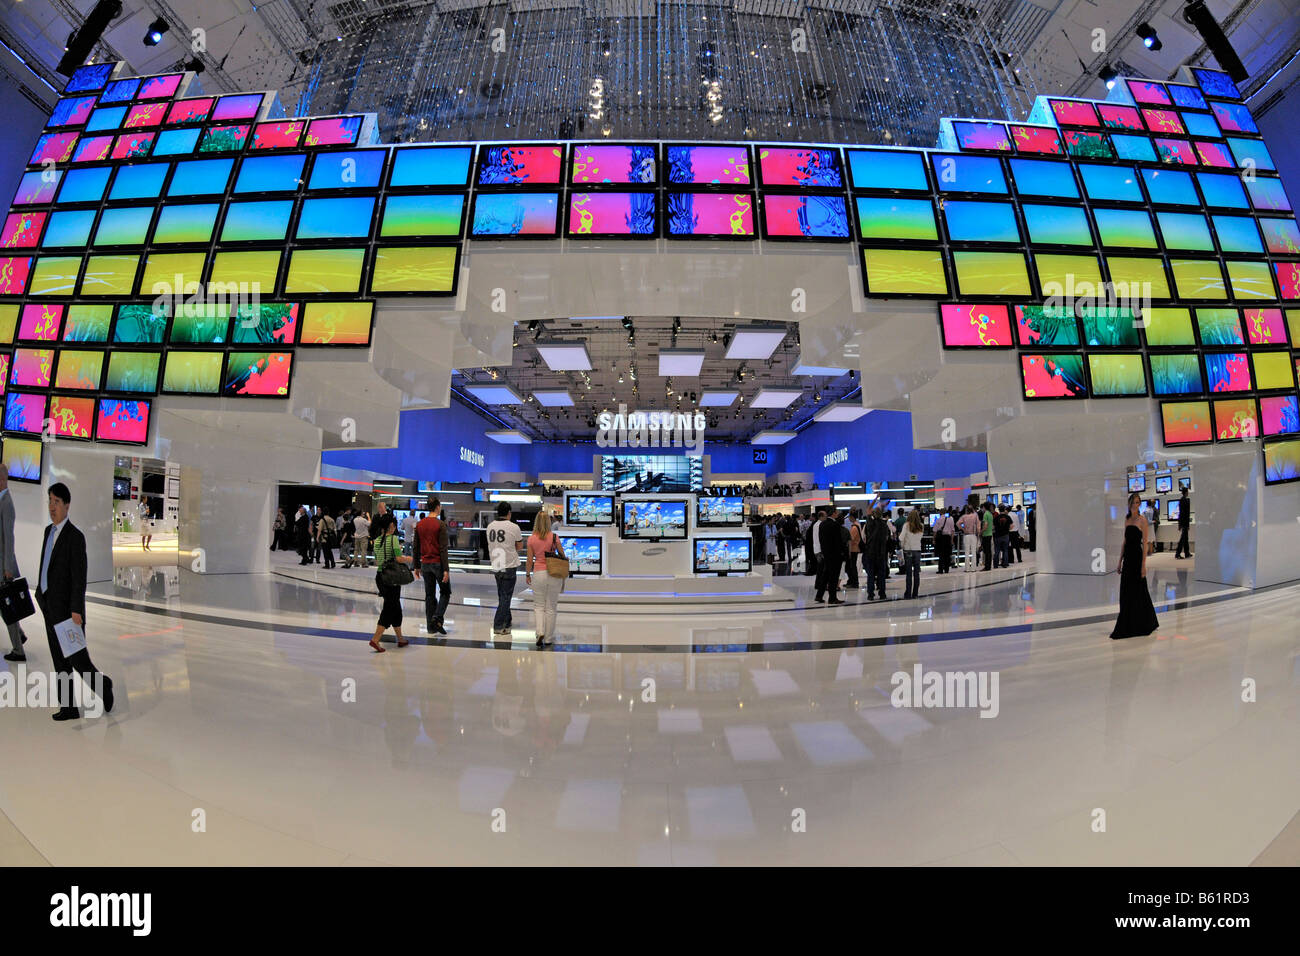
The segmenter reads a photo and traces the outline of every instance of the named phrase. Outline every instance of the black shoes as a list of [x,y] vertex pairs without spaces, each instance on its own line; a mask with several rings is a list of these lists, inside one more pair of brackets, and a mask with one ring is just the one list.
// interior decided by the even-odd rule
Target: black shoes
[[4,655],[4,660],[11,662],[25,662],[26,660],[25,655],[13,652],[9,652]]
[[104,706],[104,713],[110,713],[113,709],[115,700],[112,680],[105,675],[103,678],[103,691],[102,698]]
[[74,708],[65,708],[58,711],[53,715],[52,719],[59,722],[78,719],[80,718],[80,712]]
[[845,604],[846,602],[836,599],[828,602],[827,606],[840,606]]
[[443,621],[439,620],[434,622],[432,631],[442,635],[447,635],[448,632],[443,625]]

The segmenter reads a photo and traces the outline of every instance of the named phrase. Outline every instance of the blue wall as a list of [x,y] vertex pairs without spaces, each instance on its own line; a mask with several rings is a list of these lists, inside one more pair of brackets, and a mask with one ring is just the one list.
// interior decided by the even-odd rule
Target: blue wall
[[[499,423],[455,402],[450,408],[402,411],[398,449],[366,449],[331,451],[323,454],[323,463],[419,480],[468,482],[488,479],[491,472],[583,474],[591,472],[593,455],[603,452],[594,442],[537,444],[520,446],[497,444],[484,436],[484,431],[502,428]],[[909,412],[875,411],[853,423],[815,423],[785,446],[770,446],[767,466],[754,466],[751,445],[704,444],[713,473],[811,473],[822,487],[833,481],[905,480],[914,473],[921,480],[964,476],[987,469],[987,455],[978,452],[914,450]],[[483,467],[461,460],[461,447],[486,457]],[[825,466],[825,455],[844,449],[844,460]],[[680,454],[682,449],[645,449],[649,454]]]

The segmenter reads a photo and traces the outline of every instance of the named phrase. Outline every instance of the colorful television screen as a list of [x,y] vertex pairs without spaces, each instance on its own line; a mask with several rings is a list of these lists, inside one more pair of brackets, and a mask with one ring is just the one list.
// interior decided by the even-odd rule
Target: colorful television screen
[[1269,350],[1250,353],[1253,362],[1255,386],[1259,391],[1267,391],[1283,389],[1293,390],[1296,385],[1293,361],[1289,353],[1282,350]]
[[[1163,443],[1168,446],[1206,443],[1212,441],[1213,433],[1210,422],[1210,403],[1206,401],[1190,402],[1162,402],[1161,407]],[[1171,476],[1157,476],[1155,489],[1160,493],[1169,493],[1172,489]]]
[[1082,175],[1086,191],[1091,200],[1142,202],[1143,197],[1135,170],[1131,167],[1105,166],[1094,164],[1080,164],[1079,168]]
[[552,237],[558,235],[559,193],[479,193],[475,195],[470,233],[472,237]]
[[748,537],[722,538],[698,538],[693,538],[693,571],[697,574],[712,574],[733,572],[746,573],[752,572],[752,558],[751,553],[752,539]]
[[1198,395],[1204,393],[1204,383],[1198,354],[1193,353],[1173,353],[1169,354],[1149,354],[1148,358],[1153,394],[1158,396]]
[[895,295],[945,296],[950,294],[942,251],[925,249],[866,248],[862,250],[867,294]]
[[211,114],[214,101],[213,97],[202,97],[191,99],[177,100],[172,103],[166,117],[166,124],[175,125],[199,122],[205,122]]
[[113,332],[113,341],[117,343],[134,344],[159,344],[163,343],[167,322],[165,311],[150,305],[132,305],[119,305]]
[[[109,194],[109,200],[150,199],[157,198],[161,193],[163,183],[169,171],[169,163],[129,164],[118,167],[116,176]],[[102,194],[102,183],[97,187],[87,182],[88,190],[84,199],[98,201]],[[69,182],[77,173],[89,177],[96,174],[102,174],[106,177],[108,166],[98,169],[77,170],[69,175]],[[61,201],[67,201],[61,197]]]
[[1211,393],[1251,391],[1252,384],[1248,353],[1231,352],[1229,353],[1207,353],[1204,357],[1206,379]]
[[360,134],[363,118],[359,116],[338,117],[315,119],[310,122],[304,142],[305,146],[323,146],[356,145]]
[[295,234],[296,239],[369,238],[375,203],[375,197],[362,196],[342,198],[309,198],[303,200],[299,213]]
[[1223,346],[1244,345],[1245,343],[1238,311],[1234,309],[1199,308],[1195,310],[1196,324],[1202,346]]
[[55,395],[50,398],[49,416],[53,423],[54,434],[59,437],[89,440],[92,436],[96,403],[96,399],[89,396],[73,396]]
[[229,305],[210,305],[185,303],[179,308],[177,314],[172,318],[168,340],[169,344],[204,345],[220,345],[226,341],[230,316]]
[[145,78],[136,97],[141,100],[167,98],[173,97],[179,87],[183,74],[176,73]]
[[293,352],[250,352],[232,351],[229,355],[222,394],[228,396],[288,397],[293,361]]
[[191,127],[185,127],[174,129],[165,129],[160,132],[152,152],[155,157],[178,155],[188,155],[193,153],[202,130],[198,125]]
[[668,182],[680,186],[748,186],[751,181],[749,167],[749,149],[745,146],[707,146],[669,145],[665,155]]
[[844,188],[843,176],[838,148],[800,148],[758,147],[760,181],[765,188]]
[[603,495],[594,494],[592,495],[568,495],[565,500],[565,525],[585,527],[607,526],[615,524],[614,509],[614,496],[610,494]]
[[622,184],[653,184],[657,182],[657,162],[655,146],[648,144],[575,144],[572,148],[572,163],[570,171],[570,183],[575,185]]
[[701,527],[742,527],[744,523],[743,505],[744,499],[740,496],[701,496],[696,499],[696,526]]
[[143,445],[147,443],[151,404],[149,400],[100,399],[95,431],[96,440],[101,441]]
[[1031,244],[1037,246],[1093,246],[1093,237],[1086,214],[1082,207],[1045,205],[1023,203],[1020,208],[1023,215]]
[[1029,399],[1080,399],[1089,397],[1085,376],[1083,356],[1076,354],[1022,354],[1020,358],[1024,398]]
[[1088,354],[1089,379],[1093,397],[1127,397],[1144,396],[1148,394],[1143,356],[1139,353],[1125,354]]
[[3,441],[3,461],[7,468],[10,480],[38,484],[41,480],[43,442],[39,439],[25,439],[6,437]]
[[652,192],[569,192],[567,235],[571,237],[629,237],[652,238],[657,234],[656,195]]
[[752,193],[669,193],[666,197],[666,235],[674,237],[715,238],[747,238],[754,236],[754,198]]
[[1007,194],[1007,186],[1000,160],[996,158],[953,154],[930,154],[931,161],[938,188],[944,192],[955,192]]
[[1117,159],[1129,161],[1156,162],[1158,157],[1149,137],[1134,135],[1111,134],[1111,141]]
[[84,125],[90,116],[96,100],[94,96],[60,98],[56,103],[46,124],[47,127],[75,126]]
[[1222,129],[1229,132],[1237,132],[1258,133],[1258,129],[1249,111],[1244,105],[1238,104],[1216,102],[1211,105],[1215,117]]
[[135,98],[137,90],[141,81],[140,78],[128,78],[110,82],[100,96],[100,103],[119,103],[131,101]]
[[1106,133],[1098,131],[1066,130],[1063,134],[1068,154],[1074,157],[1097,159],[1115,159],[1115,152],[1110,143]]
[[1061,154],[1063,150],[1059,132],[1051,127],[1032,126],[1013,124],[1008,127],[1017,152],[1035,154]]
[[600,575],[603,570],[603,539],[598,536],[570,536],[560,535],[559,541],[569,562],[571,574]]
[[463,194],[429,194],[399,195],[389,194],[385,199],[379,235],[384,238],[397,237],[460,237],[466,198]]
[[107,342],[110,330],[113,307],[108,305],[72,304],[68,308],[62,338],[64,342]]
[[434,295],[451,295],[455,293],[458,272],[457,259],[460,250],[457,245],[434,246],[385,246],[375,247],[370,288],[371,293],[385,295],[411,293]]
[[890,197],[868,197],[860,196],[855,199],[857,210],[860,237],[866,239],[911,240],[938,242],[938,236],[933,204],[930,199]]
[[237,307],[233,324],[231,340],[234,344],[293,345],[296,339],[300,307],[298,303],[261,303],[257,305],[243,305]]
[[111,76],[116,64],[110,62],[104,63],[84,65],[77,68],[64,86],[64,93],[93,92],[103,89]]
[[307,345],[369,346],[374,309],[374,302],[309,302],[305,304],[300,344]]
[[[28,162],[29,165],[38,165],[48,167],[56,163],[65,163],[71,158],[77,145],[79,136],[78,132],[61,132],[41,135],[37,140],[37,144]],[[101,137],[97,139],[107,139],[111,144],[111,137]]]
[[770,239],[802,238],[828,240],[849,238],[850,233],[845,198],[837,196],[778,194],[768,193],[763,196],[764,235]]
[[1259,222],[1268,251],[1275,255],[1300,255],[1300,228],[1294,218],[1262,218]]
[[314,160],[308,186],[309,190],[326,189],[366,189],[376,187],[381,180],[387,151],[379,149],[318,153]]
[[1131,494],[1144,492],[1146,488],[1146,480],[1144,475],[1128,475],[1128,492]]
[[1255,400],[1248,398],[1242,399],[1217,399],[1212,404],[1215,427],[1215,440],[1220,441],[1230,441],[1259,438],[1260,434],[1260,422]]
[[157,392],[158,378],[161,356],[160,352],[131,352],[118,350],[110,353],[108,370],[104,384],[104,390],[112,392],[126,392],[152,395]]
[[[1300,481],[1300,438],[1267,441],[1264,446],[1265,474],[1265,484],[1273,484],[1296,481]],[[8,450],[6,441],[6,454]]]
[[1009,202],[981,202],[948,200],[943,203],[944,217],[949,239],[955,242],[986,242],[1019,243],[1021,238],[1014,208]]
[[1011,139],[1004,124],[997,122],[984,122],[954,121],[952,127],[959,147],[963,150],[984,150],[1006,152],[1011,150]]
[[981,347],[1008,348],[1013,347],[1008,307],[1001,304],[941,304],[940,309],[941,325],[944,347],[951,348]]
[[1111,103],[1099,103],[1098,109],[1103,125],[1111,129],[1123,129],[1141,131],[1145,129],[1139,111],[1134,107]]
[[260,110],[264,96],[261,92],[222,96],[218,101],[212,117],[216,121],[226,121],[255,118]]
[[177,163],[167,190],[168,196],[187,195],[207,195],[224,193],[233,165],[233,159],[220,159],[192,160]]
[[1268,437],[1300,433],[1300,402],[1295,394],[1288,395],[1265,397],[1260,398],[1261,426],[1263,436]]
[[253,128],[252,139],[250,149],[255,150],[284,149],[297,147],[306,128],[306,121],[302,120],[257,123]]
[[238,152],[244,149],[251,127],[246,124],[230,124],[206,127],[198,147],[198,153],[204,153]]
[[221,234],[221,242],[280,241],[286,238],[294,204],[292,200],[269,200],[252,202],[232,202],[228,204]]
[[17,331],[17,340],[22,341],[58,341],[65,306],[61,304],[41,304],[23,305]]
[[477,185],[484,186],[555,185],[561,184],[562,150],[559,145],[500,145],[480,147]]
[[163,393],[194,395],[215,395],[220,393],[222,382],[221,377],[224,353],[216,351],[183,351],[172,349],[165,354],[162,387]]
[[59,353],[54,379],[54,388],[59,389],[86,391],[99,390],[104,364],[105,352],[101,350],[82,350],[62,349]]
[[63,170],[53,169],[46,169],[24,173],[20,180],[18,188],[13,200],[14,205],[46,204],[52,200],[64,174]]
[[136,159],[146,157],[150,154],[156,135],[153,131],[144,133],[135,133],[119,135],[116,139],[111,154],[111,159]]
[[298,189],[298,182],[302,177],[302,167],[307,158],[300,152],[274,156],[249,156],[239,165],[239,174],[235,179],[235,193],[259,193],[292,192]]
[[874,189],[917,191],[928,191],[930,187],[925,168],[924,154],[920,152],[893,150],[849,149],[847,154],[854,190]]
[[622,538],[642,540],[685,540],[687,536],[687,502],[683,500],[672,500],[623,498],[621,502],[621,522],[620,533]]
[[30,434],[41,434],[46,416],[47,396],[43,394],[10,392],[5,397],[4,431]]
[[1094,105],[1088,101],[1051,99],[1049,103],[1059,124],[1063,126],[1083,126],[1094,127],[1100,125],[1097,116]]
[[469,146],[457,146],[439,147],[420,146],[403,148],[394,150],[393,168],[389,184],[389,188],[423,186],[450,186],[463,187],[468,185],[473,149]]
[[54,353],[53,349],[18,348],[14,350],[10,370],[9,381],[12,386],[44,389],[49,387],[52,375]]

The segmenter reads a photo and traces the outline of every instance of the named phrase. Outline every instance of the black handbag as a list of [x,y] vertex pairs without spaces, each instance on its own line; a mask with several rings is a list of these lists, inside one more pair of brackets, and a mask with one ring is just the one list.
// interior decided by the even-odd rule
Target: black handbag
[[[379,571],[379,577],[385,586],[401,587],[414,581],[413,570],[409,566],[394,559],[389,559]],[[384,539],[380,538],[380,545],[382,548]]]
[[6,624],[14,624],[34,614],[35,610],[25,577],[4,582],[0,587],[0,616]]

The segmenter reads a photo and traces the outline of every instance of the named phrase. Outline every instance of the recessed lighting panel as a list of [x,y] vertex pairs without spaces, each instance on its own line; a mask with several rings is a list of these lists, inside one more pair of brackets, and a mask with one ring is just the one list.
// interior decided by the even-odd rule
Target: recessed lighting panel
[[659,377],[699,377],[705,357],[705,351],[661,349],[659,353]]
[[698,403],[699,407],[729,407],[734,404],[740,393],[733,390],[713,390],[701,392]]
[[751,403],[751,408],[762,409],[786,408],[803,394],[802,390],[798,389],[768,388],[761,388]]
[[850,401],[832,403],[815,413],[813,417],[815,421],[844,422],[850,422],[855,421],[871,411],[858,403]]
[[779,445],[784,444],[796,437],[798,433],[793,431],[765,430],[758,433],[749,440],[752,445]]
[[578,342],[540,342],[535,345],[536,350],[552,371],[578,371],[593,369],[585,343]]
[[511,386],[503,384],[477,384],[464,386],[465,391],[472,395],[481,402],[492,405],[517,405],[523,403],[523,399]]
[[567,390],[560,389],[556,390],[534,390],[532,394],[539,404],[546,407],[574,406],[574,400]]
[[800,359],[791,370],[792,374],[808,376],[837,377],[845,374],[850,370],[843,368],[806,364]]
[[760,326],[746,326],[735,329],[725,357],[730,360],[765,359],[770,357],[786,338],[786,330],[782,328],[771,328]]
[[532,439],[518,430],[512,429],[508,430],[485,431],[484,435],[495,442],[503,444],[515,444],[519,445],[532,443]]

